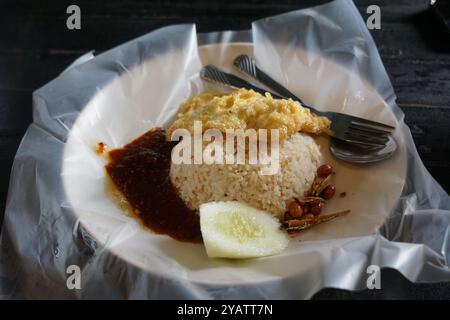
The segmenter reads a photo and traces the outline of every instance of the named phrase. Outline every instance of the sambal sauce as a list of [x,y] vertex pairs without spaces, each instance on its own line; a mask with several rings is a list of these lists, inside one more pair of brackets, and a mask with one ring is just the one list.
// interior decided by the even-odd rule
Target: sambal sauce
[[171,161],[171,150],[177,142],[166,141],[164,129],[153,129],[121,148],[109,152],[110,161],[106,166],[106,170],[117,189],[121,192],[133,209],[135,214],[145,226],[160,234],[166,234],[177,240],[188,242],[202,242],[199,218],[195,211],[188,208],[180,197],[172,184],[169,176]]

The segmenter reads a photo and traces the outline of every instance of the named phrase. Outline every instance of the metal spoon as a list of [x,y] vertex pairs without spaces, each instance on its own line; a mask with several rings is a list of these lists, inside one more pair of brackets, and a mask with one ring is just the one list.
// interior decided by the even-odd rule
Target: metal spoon
[[333,155],[337,158],[347,162],[361,164],[365,164],[378,162],[386,159],[393,155],[397,148],[397,144],[393,138],[393,137],[389,135],[389,139],[385,146],[380,148],[378,147],[371,148],[363,147],[353,144],[352,144],[333,138],[330,139],[330,150]]

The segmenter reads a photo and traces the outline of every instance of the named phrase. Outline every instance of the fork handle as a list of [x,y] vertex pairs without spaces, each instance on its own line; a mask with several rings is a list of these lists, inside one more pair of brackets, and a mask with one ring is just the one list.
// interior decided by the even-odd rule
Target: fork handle
[[285,98],[290,98],[301,103],[301,105],[309,109],[315,113],[319,115],[324,115],[324,112],[319,111],[305,103],[298,97],[290,91],[285,87],[271,77],[257,66],[255,61],[247,55],[242,55],[235,58],[234,64],[238,69],[259,82],[278,93]]

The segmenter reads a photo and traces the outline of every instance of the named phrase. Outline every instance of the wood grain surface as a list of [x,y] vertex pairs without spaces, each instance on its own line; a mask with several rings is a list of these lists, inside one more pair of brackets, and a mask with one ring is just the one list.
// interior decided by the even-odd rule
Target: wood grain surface
[[[254,1],[233,0],[223,1],[204,0],[188,1],[120,1],[116,0],[102,1],[4,1],[0,1],[0,222],[4,212],[10,172],[14,156],[24,132],[32,120],[32,92],[54,78],[79,55],[93,49],[100,52],[160,27],[180,23],[196,23],[198,32],[212,31],[248,29],[252,20],[327,2],[323,1],[258,0]],[[397,94],[397,102],[405,114],[405,121],[410,127],[419,153],[426,167],[448,193],[450,186],[450,38],[437,23],[429,9],[427,0],[356,0],[355,3],[364,19],[368,17],[366,7],[375,4],[381,7],[381,30],[370,30]],[[412,284],[395,271],[387,270],[382,273],[382,290],[366,290],[356,294],[334,289],[325,289],[318,293],[315,298],[341,299],[404,298],[450,298],[450,284]],[[77,4],[82,10],[82,30],[67,30],[66,25],[66,7],[71,4]]]

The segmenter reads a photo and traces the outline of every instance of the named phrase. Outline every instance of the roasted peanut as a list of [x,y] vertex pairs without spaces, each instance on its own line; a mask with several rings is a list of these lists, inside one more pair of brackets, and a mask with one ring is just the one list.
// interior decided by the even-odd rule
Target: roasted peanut
[[319,202],[317,202],[312,205],[311,204],[310,212],[315,216],[319,215],[321,212],[323,207],[323,203]]
[[289,207],[289,214],[292,218],[296,218],[296,219],[300,218],[303,214],[303,209],[300,204],[296,201],[295,201],[291,203]]
[[285,212],[283,219],[283,221],[287,221],[293,219],[293,217],[288,213],[290,212]]
[[317,170],[317,175],[320,177],[326,177],[333,173],[333,168],[332,166],[328,164],[323,164],[325,165],[321,165]]
[[334,196],[335,192],[335,188],[334,185],[330,185],[332,184],[328,185],[323,189],[323,190],[321,194],[322,198],[326,199],[324,200],[328,200],[330,199]]

